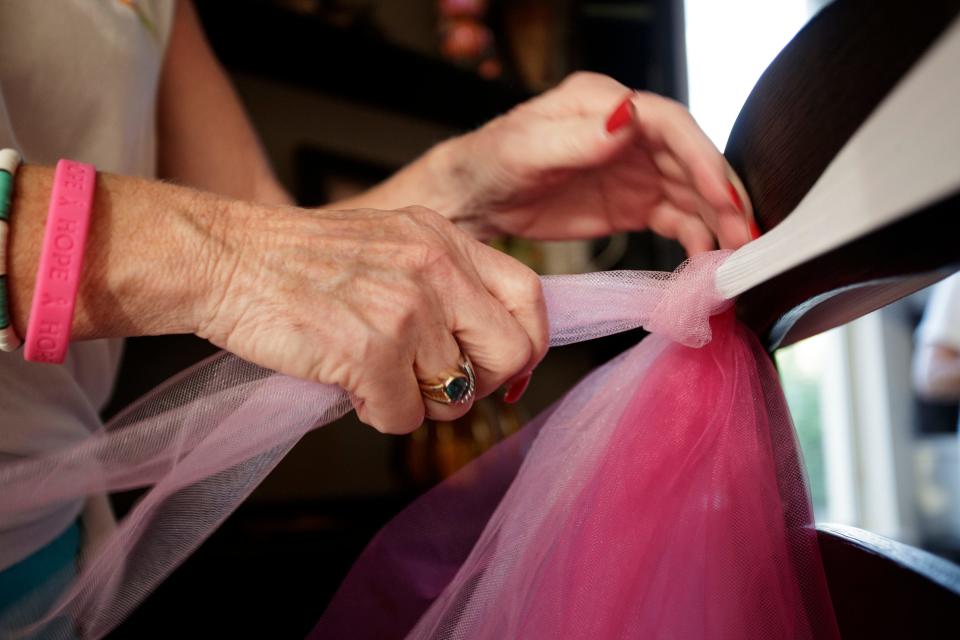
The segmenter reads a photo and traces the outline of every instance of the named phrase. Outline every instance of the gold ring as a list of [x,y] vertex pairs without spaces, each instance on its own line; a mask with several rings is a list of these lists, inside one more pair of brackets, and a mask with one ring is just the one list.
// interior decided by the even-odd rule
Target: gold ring
[[476,387],[476,378],[472,364],[467,355],[462,354],[458,366],[459,370],[444,375],[433,381],[420,381],[419,384],[422,395],[426,398],[442,404],[465,404],[471,401],[474,395]]

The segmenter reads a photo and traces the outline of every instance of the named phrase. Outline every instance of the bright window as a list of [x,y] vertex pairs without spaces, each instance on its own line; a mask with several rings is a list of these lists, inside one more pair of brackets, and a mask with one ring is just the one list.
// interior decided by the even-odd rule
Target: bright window
[[[685,26],[689,106],[694,117],[718,147],[723,148],[740,109],[759,77],[771,61],[824,2],[815,0],[685,0]],[[859,384],[850,374],[849,329],[841,328],[778,351],[777,358],[785,394],[790,405],[806,464],[817,519],[861,524],[856,461],[852,385]]]

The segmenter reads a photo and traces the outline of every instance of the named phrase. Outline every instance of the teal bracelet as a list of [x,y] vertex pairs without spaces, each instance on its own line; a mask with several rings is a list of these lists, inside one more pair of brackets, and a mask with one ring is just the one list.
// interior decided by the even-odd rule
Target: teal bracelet
[[0,154],[0,351],[10,352],[15,350],[21,346],[22,341],[13,328],[9,304],[7,280],[7,264],[8,242],[13,194],[14,177],[21,161],[19,153],[11,149],[1,149]]

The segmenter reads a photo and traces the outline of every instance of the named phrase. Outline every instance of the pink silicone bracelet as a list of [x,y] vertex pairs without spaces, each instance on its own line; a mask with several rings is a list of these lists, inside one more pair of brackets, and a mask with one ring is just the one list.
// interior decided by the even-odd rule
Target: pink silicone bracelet
[[96,173],[95,166],[64,159],[57,164],[37,276],[26,335],[24,356],[26,360],[59,364],[63,362],[68,345],[78,290],[94,192]]

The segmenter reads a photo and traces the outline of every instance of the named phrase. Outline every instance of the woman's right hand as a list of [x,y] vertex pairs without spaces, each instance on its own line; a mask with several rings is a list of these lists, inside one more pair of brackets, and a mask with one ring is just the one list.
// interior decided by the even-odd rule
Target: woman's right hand
[[470,405],[446,405],[422,398],[418,383],[457,369],[461,351],[470,357],[477,375],[477,397],[482,397],[506,382],[529,373],[547,351],[548,327],[539,277],[521,263],[477,241],[433,211],[417,207],[391,211],[365,209],[346,212],[307,211],[291,207],[265,209],[252,207],[244,212],[231,212],[214,232],[218,249],[210,280],[213,292],[197,334],[245,359],[295,377],[341,386],[351,394],[361,420],[383,432],[402,433],[417,428],[425,416],[446,421],[461,416]]

